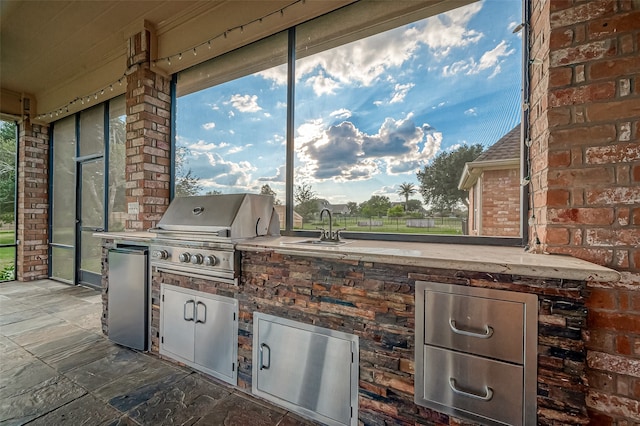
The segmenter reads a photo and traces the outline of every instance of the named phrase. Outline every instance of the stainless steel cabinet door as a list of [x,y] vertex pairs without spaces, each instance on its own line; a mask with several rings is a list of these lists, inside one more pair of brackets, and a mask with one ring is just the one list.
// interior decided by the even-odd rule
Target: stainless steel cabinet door
[[320,328],[281,319],[273,321],[266,319],[267,315],[254,313],[254,374],[253,379],[254,393],[276,402],[290,409],[320,420],[324,423],[346,425],[352,424],[352,412],[357,417],[357,385],[354,390],[354,369],[356,370],[355,383],[357,384],[357,367],[353,361],[357,354],[357,341],[330,336],[325,332],[312,330]]
[[161,347],[161,353],[179,357],[186,361],[193,362],[194,358],[194,330],[196,299],[193,295],[187,294],[164,287],[163,291],[162,314],[162,319],[161,330],[162,334]]
[[226,376],[228,381],[234,378],[234,366],[237,343],[236,339],[238,327],[234,327],[234,320],[237,309],[235,304],[200,296],[196,300],[195,341],[195,349],[194,362],[221,375]]

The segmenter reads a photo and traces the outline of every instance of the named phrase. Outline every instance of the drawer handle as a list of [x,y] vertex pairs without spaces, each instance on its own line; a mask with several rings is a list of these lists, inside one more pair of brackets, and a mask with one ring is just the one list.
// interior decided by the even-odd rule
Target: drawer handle
[[490,401],[493,396],[493,389],[487,386],[486,385],[484,390],[485,394],[483,395],[475,393],[470,391],[466,391],[462,389],[457,387],[456,379],[452,378],[449,378],[449,384],[454,393],[459,395],[481,400],[484,401]]
[[454,333],[466,336],[478,338],[485,339],[492,337],[494,331],[492,327],[485,325],[484,332],[480,333],[471,331],[464,330],[457,327],[455,320],[451,319],[450,318],[449,323],[451,329]]
[[[196,323],[202,323],[202,324],[206,323],[207,309],[207,308],[206,304],[200,301],[198,301],[196,305],[196,310],[195,308],[196,316]],[[200,311],[199,307],[200,305],[204,306],[204,319],[200,319],[199,316]]]

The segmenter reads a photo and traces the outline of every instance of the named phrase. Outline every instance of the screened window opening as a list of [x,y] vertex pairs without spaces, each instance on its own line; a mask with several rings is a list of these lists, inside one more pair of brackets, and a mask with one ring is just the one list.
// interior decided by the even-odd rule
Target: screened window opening
[[[521,140],[523,69],[522,33],[512,31],[523,19],[522,3],[487,0],[463,5],[453,2],[438,2],[421,6],[362,1],[294,27],[293,79],[287,77],[286,38],[282,34],[279,48],[260,49],[257,43],[185,71],[178,76],[175,193],[179,195],[225,192],[260,192],[274,194],[282,212],[292,218],[289,232],[314,229],[327,223],[319,215],[324,208],[330,210],[334,222],[351,238],[388,237],[414,239],[433,235],[522,238]],[[291,105],[287,105],[287,89],[294,93]],[[265,57],[278,64],[267,69]],[[293,206],[281,205],[291,198]],[[293,134],[286,134],[287,122]],[[294,161],[287,164],[287,152]],[[286,180],[288,170],[294,178]]]

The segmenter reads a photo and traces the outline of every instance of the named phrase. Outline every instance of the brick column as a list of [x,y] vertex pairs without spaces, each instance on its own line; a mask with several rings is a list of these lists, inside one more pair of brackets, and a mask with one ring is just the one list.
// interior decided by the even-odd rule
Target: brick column
[[17,238],[19,242],[17,249],[16,277],[18,281],[27,281],[48,278],[48,196],[49,130],[48,126],[31,124],[29,120],[25,120],[19,127],[17,185],[18,183],[17,218]]
[[[596,282],[589,283],[591,295],[588,301],[588,324],[585,381],[588,385],[587,404],[591,422],[599,424],[640,424],[640,0],[533,0],[531,27],[531,130],[531,156],[534,212],[537,225],[531,228],[532,243],[539,251],[572,255],[618,270],[623,277],[619,283],[606,286]],[[541,244],[535,245],[536,232]]]
[[126,195],[127,203],[137,203],[139,210],[138,215],[129,215],[126,224],[126,231],[140,231],[154,227],[166,209],[170,195],[170,157],[171,153],[170,132],[171,121],[170,112],[171,99],[169,79],[152,71],[150,67],[151,33],[145,29],[130,38],[128,44],[126,107],[127,118],[126,153]]

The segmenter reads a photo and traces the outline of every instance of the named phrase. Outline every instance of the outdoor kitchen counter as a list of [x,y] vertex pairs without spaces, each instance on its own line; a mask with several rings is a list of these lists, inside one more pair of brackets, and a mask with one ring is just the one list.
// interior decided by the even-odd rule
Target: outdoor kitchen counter
[[288,237],[259,237],[237,243],[236,249],[242,251],[269,251],[286,255],[357,261],[374,262],[399,265],[462,270],[576,280],[611,282],[619,281],[620,276],[618,272],[583,260],[567,256],[526,253],[522,248],[473,245],[399,242],[366,240],[346,240],[345,244],[335,246],[313,245],[305,242],[310,238]]
[[143,231],[136,232],[98,232],[93,234],[94,237],[105,239],[111,239],[119,241],[136,242],[148,243],[157,236],[155,233]]

